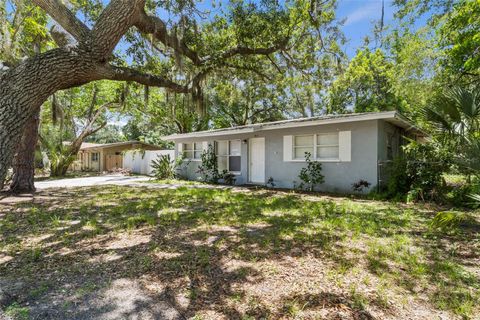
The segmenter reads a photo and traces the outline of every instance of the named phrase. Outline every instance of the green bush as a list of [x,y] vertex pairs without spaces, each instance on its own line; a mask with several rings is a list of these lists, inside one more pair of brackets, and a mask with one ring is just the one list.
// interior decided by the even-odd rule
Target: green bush
[[177,158],[174,162],[170,157],[170,155],[158,155],[157,159],[153,160],[151,165],[153,170],[151,171],[155,178],[160,179],[173,179],[178,177],[177,170],[183,161],[183,158]]
[[425,144],[420,144],[411,140],[409,144],[403,147],[404,154],[392,162],[389,172],[389,181],[387,187],[387,193],[389,198],[400,198],[408,201],[421,200],[439,200],[443,198],[444,188],[444,182],[443,175],[450,167],[448,156],[435,145],[431,143]]
[[218,166],[217,157],[214,149],[212,145],[209,145],[207,150],[204,150],[201,155],[201,164],[198,168],[197,172],[201,175],[204,182],[214,183],[218,183],[218,181],[221,177],[218,171]]
[[311,155],[308,151],[305,154],[305,159],[307,163],[307,167],[301,169],[299,177],[302,182],[300,185],[300,188],[306,188],[311,191],[313,191],[315,186],[322,184],[324,181],[324,177],[321,172],[322,172],[322,166],[320,162],[311,160]]
[[446,199],[447,199],[449,203],[457,207],[461,207],[478,208],[478,202],[471,196],[476,194],[480,194],[480,183],[476,182],[472,183],[467,183],[457,184],[449,186],[449,190],[446,195]]
[[224,170],[222,173],[221,178],[225,184],[230,185],[234,185],[236,181],[236,176],[228,171],[229,170]]

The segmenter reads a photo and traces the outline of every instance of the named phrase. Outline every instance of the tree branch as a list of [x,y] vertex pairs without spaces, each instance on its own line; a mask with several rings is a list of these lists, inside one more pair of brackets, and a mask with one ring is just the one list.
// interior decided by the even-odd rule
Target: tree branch
[[76,17],[60,0],[33,0],[33,2],[47,12],[51,17],[54,20],[67,32],[72,36],[79,42],[83,42],[87,40],[90,34],[89,28],[78,19]]
[[[219,56],[219,59],[228,59],[237,55],[268,55],[277,51],[284,49],[288,43],[289,38],[286,38],[271,47],[261,48],[253,48],[242,46],[238,46],[229,50],[225,51],[224,53]],[[203,60],[203,64],[204,63],[214,58],[208,58],[207,60]]]
[[102,60],[109,60],[112,52],[124,34],[133,26],[139,15],[144,10],[145,0],[112,0],[100,15],[92,31],[93,53]]
[[152,34],[155,38],[166,46],[174,50],[177,54],[183,55],[187,57],[196,65],[201,65],[201,60],[197,53],[189,48],[182,39],[180,39],[175,35],[168,32],[166,24],[159,18],[155,16],[148,15],[142,8],[135,25],[141,32],[148,34]]
[[139,71],[129,68],[112,66],[109,66],[100,71],[104,79],[119,81],[133,81],[145,85],[156,87],[161,87],[169,89],[171,91],[179,93],[189,93],[190,89],[186,86],[181,85],[174,82],[168,79],[159,76],[143,73]]

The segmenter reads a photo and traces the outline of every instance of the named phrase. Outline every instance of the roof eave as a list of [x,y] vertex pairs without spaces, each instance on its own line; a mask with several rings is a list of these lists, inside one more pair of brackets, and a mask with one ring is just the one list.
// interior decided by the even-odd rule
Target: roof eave
[[230,129],[214,131],[208,131],[180,134],[175,134],[163,137],[162,139],[172,141],[181,139],[196,138],[241,134],[267,130],[272,130],[302,127],[313,126],[323,124],[329,124],[353,122],[371,120],[376,120],[394,118],[398,113],[395,111],[388,111],[375,114],[355,115],[352,117],[325,119],[298,121],[293,121],[285,123],[275,124],[256,124],[251,127],[235,129]]

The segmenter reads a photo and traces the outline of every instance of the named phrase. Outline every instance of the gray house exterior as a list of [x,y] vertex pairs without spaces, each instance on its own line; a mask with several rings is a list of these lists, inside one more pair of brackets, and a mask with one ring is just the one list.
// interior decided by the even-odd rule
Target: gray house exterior
[[265,185],[269,179],[273,179],[276,187],[293,188],[301,182],[298,177],[300,170],[306,166],[305,152],[312,154],[312,159],[322,162],[322,173],[325,177],[325,181],[317,190],[344,193],[352,192],[352,183],[363,179],[375,186],[382,180],[379,164],[400,154],[403,137],[407,136],[415,139],[425,136],[404,117],[397,112],[387,112],[365,113],[338,115],[333,115],[272,122],[222,129],[172,135],[164,138],[175,142],[176,156],[185,156],[187,160],[183,172],[186,178],[193,180],[199,180],[198,167],[201,163],[200,155],[210,145],[214,147],[217,156],[220,171],[225,169],[236,175],[236,184],[250,184]]

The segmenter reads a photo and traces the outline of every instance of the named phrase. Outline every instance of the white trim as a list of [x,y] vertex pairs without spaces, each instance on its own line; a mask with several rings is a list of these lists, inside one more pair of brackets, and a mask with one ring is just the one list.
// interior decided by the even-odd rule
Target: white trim
[[[342,162],[341,160],[337,159],[316,159],[318,160],[313,160],[311,161],[319,162],[334,163],[338,163]],[[304,163],[307,161],[304,159],[293,159],[286,162],[293,162]]]
[[[241,147],[242,141],[239,139],[232,139],[228,140],[215,140],[214,143],[214,148],[216,156],[218,162],[218,157],[225,157],[227,160],[227,171],[235,175],[241,175],[241,171],[231,171],[230,168],[230,157],[240,157],[240,167],[241,165],[241,158],[242,160]],[[240,154],[238,155],[231,155],[230,144],[233,141],[239,141],[240,143]],[[219,155],[217,154],[218,150],[217,145],[218,147],[218,142],[226,142],[227,146],[227,154],[223,155]]]
[[280,129],[304,127],[328,124],[332,124],[354,122],[370,120],[378,120],[382,119],[389,120],[402,125],[405,129],[421,131],[410,123],[409,121],[396,111],[387,111],[385,112],[375,112],[363,114],[353,114],[346,116],[335,118],[318,119],[314,118],[306,118],[287,120],[265,123],[255,124],[243,127],[220,129],[198,132],[182,134],[175,134],[163,137],[166,140],[173,140],[204,137],[217,136],[222,136],[248,133],[266,130],[273,130]]
[[[199,149],[197,149],[196,150],[195,145],[199,145],[204,143],[198,142],[185,142],[178,144],[183,147],[179,148],[182,151],[179,151],[181,155],[186,154],[184,153],[190,152],[192,153],[192,157],[191,158],[187,157],[185,157],[186,160],[195,161],[201,161],[201,157],[199,158],[195,158],[195,153],[200,152],[200,153],[203,152],[203,148]],[[192,145],[192,149],[185,149],[185,145],[188,145],[186,144],[190,144]],[[203,146],[204,145],[200,146],[203,147]]]

